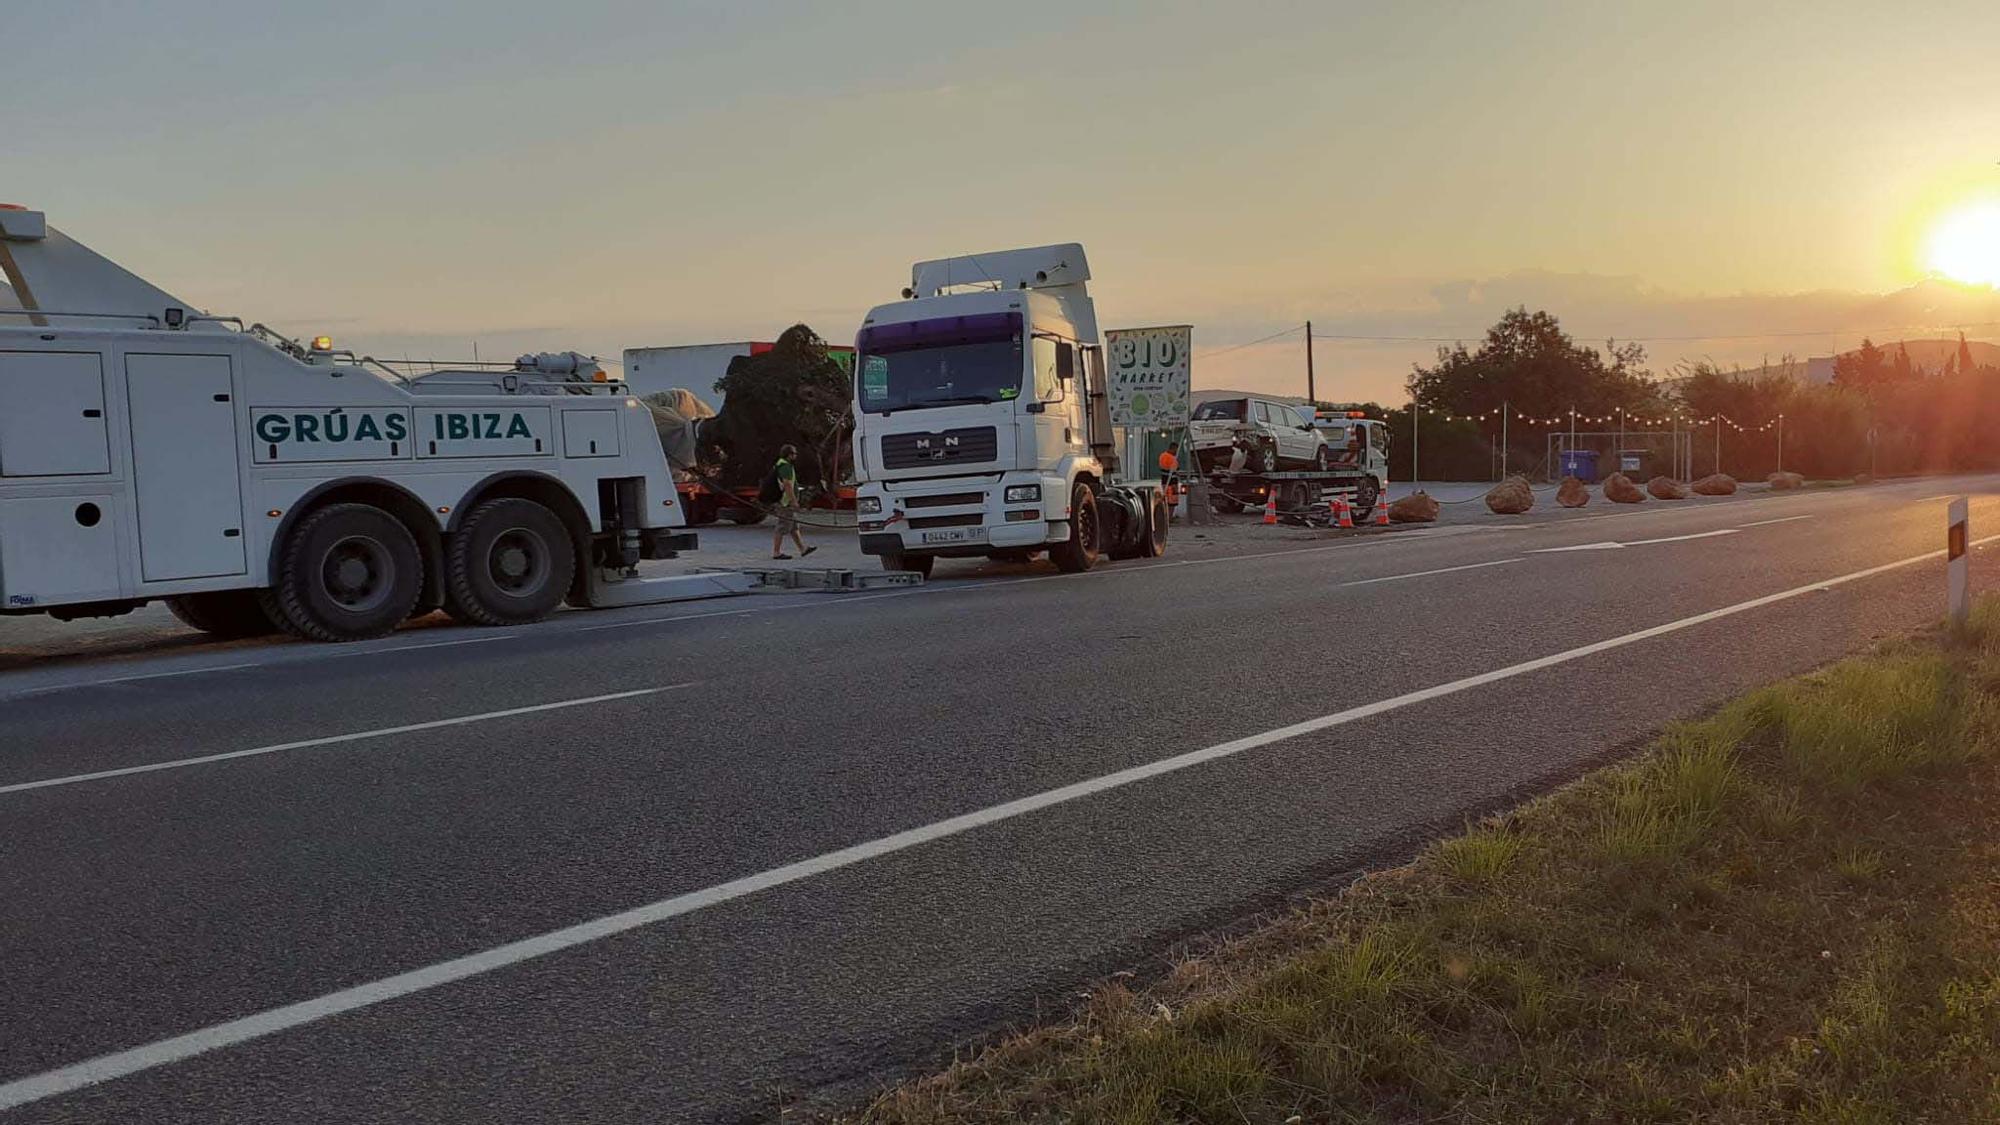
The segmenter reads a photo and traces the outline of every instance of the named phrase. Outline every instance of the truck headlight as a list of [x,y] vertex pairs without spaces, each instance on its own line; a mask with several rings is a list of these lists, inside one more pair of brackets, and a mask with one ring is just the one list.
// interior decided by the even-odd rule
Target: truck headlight
[[1007,503],[1040,501],[1041,497],[1040,484],[1012,485],[1005,489],[1004,499]]
[[857,514],[879,514],[882,509],[880,497],[863,496],[857,499]]

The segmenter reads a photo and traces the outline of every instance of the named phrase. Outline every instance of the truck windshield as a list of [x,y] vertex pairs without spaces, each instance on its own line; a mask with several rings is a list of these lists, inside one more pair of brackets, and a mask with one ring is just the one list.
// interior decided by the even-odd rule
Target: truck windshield
[[1022,327],[1019,313],[963,316],[866,328],[861,335],[858,398],[861,411],[874,412],[1013,400],[1021,394],[1025,365]]
[[1247,400],[1219,400],[1201,404],[1193,412],[1192,421],[1244,421],[1247,416]]

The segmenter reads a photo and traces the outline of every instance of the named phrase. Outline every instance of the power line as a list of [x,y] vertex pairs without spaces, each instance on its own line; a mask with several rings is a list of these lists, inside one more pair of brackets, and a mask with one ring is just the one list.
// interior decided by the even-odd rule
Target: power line
[[1286,328],[1255,340],[1229,346],[1202,353],[1211,359],[1216,356],[1266,343],[1304,330],[1305,325],[1301,324]]

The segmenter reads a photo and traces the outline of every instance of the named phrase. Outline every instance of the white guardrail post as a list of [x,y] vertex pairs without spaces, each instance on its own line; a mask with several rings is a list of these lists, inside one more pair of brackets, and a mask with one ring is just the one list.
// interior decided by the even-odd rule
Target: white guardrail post
[[1965,630],[1969,619],[1968,500],[1964,496],[1951,500],[1948,507],[1947,560],[1949,621],[1954,630]]

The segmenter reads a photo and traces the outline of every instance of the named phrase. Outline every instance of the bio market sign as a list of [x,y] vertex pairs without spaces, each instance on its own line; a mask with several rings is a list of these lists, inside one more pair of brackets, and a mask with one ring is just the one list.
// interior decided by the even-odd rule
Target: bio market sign
[[1106,331],[1111,424],[1144,428],[1177,428],[1189,422],[1191,379],[1191,325]]

